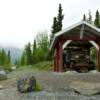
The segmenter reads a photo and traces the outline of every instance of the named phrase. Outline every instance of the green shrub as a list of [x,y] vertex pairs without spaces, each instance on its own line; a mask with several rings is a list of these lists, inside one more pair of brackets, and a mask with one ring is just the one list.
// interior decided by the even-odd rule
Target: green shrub
[[41,85],[38,83],[36,85],[36,90],[34,91],[41,91],[42,89]]
[[42,70],[47,71],[51,71],[52,69],[53,63],[48,61],[42,61],[44,62],[40,62],[38,63],[33,65],[32,68],[33,69]]
[[18,67],[17,71],[18,70],[25,70],[29,69],[33,70],[37,70],[42,71],[40,70],[45,71],[52,71],[53,62],[47,61],[42,61],[44,62],[40,62],[36,64],[32,65],[27,65],[29,66],[25,65],[27,66],[22,66]]

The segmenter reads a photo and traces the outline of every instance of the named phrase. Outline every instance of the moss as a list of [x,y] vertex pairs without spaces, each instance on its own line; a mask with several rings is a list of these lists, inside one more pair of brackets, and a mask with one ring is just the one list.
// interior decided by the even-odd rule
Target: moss
[[38,83],[36,85],[36,90],[34,91],[41,91],[42,90],[42,86]]

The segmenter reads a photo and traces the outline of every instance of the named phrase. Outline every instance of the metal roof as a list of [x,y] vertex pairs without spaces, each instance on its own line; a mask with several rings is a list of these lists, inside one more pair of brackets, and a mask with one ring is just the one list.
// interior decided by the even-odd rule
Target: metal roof
[[[100,29],[93,25],[92,25],[85,21],[81,21],[77,23],[61,31],[60,31],[55,34],[52,42],[49,49],[51,50],[49,51],[51,51],[54,45],[54,44],[59,36],[63,35],[64,34],[68,34],[66,33],[76,28],[77,27],[82,26],[80,25],[85,25],[85,27],[89,27],[90,30],[93,30],[93,33],[96,35],[100,36]],[[84,34],[84,32],[82,29],[83,32],[79,32],[82,33]]]

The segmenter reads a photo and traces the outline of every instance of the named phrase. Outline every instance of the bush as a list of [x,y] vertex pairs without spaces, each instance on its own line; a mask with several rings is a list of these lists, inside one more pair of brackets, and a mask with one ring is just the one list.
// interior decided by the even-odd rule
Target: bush
[[33,69],[41,70],[48,71],[52,71],[52,69],[53,63],[49,61],[42,61],[44,62],[40,62],[38,63],[33,65],[32,68]]
[[31,70],[29,69],[34,70],[38,70],[42,71],[40,70],[45,71],[52,71],[53,62],[47,61],[42,61],[44,62],[40,62],[33,65],[19,66],[17,70],[29,70],[27,69]]
[[38,83],[36,85],[36,90],[34,91],[41,91],[42,89],[41,85]]

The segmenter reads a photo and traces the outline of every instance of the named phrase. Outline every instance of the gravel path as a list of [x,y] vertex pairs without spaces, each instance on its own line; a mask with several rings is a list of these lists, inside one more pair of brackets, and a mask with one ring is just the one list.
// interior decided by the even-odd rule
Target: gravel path
[[[62,73],[48,72],[27,70],[25,71],[19,71],[13,72],[9,74],[8,75],[8,79],[6,81],[0,82],[0,84],[4,86],[3,90],[0,90],[0,100],[100,100],[100,96],[99,95],[95,96],[91,96],[89,97],[77,94],[76,92],[75,94],[73,90],[69,88],[70,83],[76,81],[94,82],[95,82],[99,83],[100,81],[100,73],[80,73],[82,74],[78,73]],[[17,93],[16,84],[16,80],[17,78],[22,76],[29,75],[29,74],[34,75],[36,78],[38,82],[43,88],[43,90],[39,92],[34,92],[22,94],[21,95],[18,91]]]

